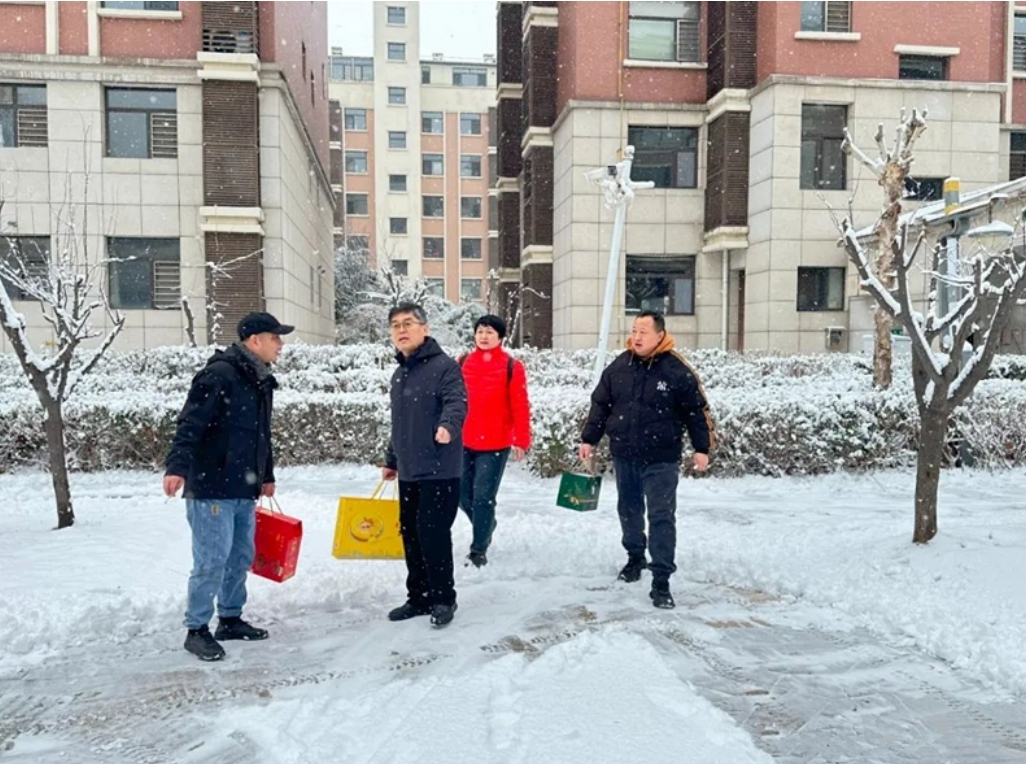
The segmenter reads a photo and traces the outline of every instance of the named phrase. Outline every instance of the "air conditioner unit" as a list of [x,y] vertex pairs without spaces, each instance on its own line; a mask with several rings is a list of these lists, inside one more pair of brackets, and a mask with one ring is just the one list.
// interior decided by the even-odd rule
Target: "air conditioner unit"
[[848,338],[847,337],[848,330],[844,327],[836,326],[828,326],[825,330],[825,346],[828,351],[835,352],[847,351]]

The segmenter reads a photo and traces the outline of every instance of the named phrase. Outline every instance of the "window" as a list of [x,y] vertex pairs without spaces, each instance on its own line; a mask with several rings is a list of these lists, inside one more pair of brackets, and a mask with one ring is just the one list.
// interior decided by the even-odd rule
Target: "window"
[[387,59],[393,61],[406,61],[406,45],[403,43],[388,42],[387,45]]
[[697,188],[698,129],[693,128],[628,127],[628,144],[635,146],[635,157],[632,169],[632,180],[653,181],[658,188]]
[[463,177],[477,178],[481,177],[481,155],[462,155],[460,158],[460,176]]
[[359,215],[363,216],[368,215],[368,194],[364,193],[348,193],[345,195],[346,201],[346,213],[350,215]]
[[335,81],[373,81],[374,77],[373,68],[373,58],[331,56],[331,79]]
[[838,311],[844,309],[844,291],[845,267],[798,267],[797,310],[801,312],[820,311]]
[[837,190],[846,188],[846,160],[841,148],[844,138],[843,132],[847,122],[847,106],[811,104],[802,104],[802,129],[800,189],[828,189]]
[[695,283],[695,256],[678,256],[668,257],[627,255],[626,261],[625,308],[628,313],[654,310],[669,315],[692,315],[695,311],[694,299]]
[[407,191],[407,176],[403,174],[389,174],[389,191],[394,192],[403,192]]
[[444,163],[442,154],[434,154],[426,153],[422,155],[422,174],[428,176],[440,176],[444,174]]
[[463,278],[461,281],[461,302],[473,302],[481,300],[481,295],[482,279],[478,278]]
[[177,158],[177,95],[175,90],[159,90],[108,88],[106,94],[107,157],[128,158]]
[[1012,132],[1010,135],[1010,165],[1009,180],[1014,180],[1026,176],[1026,132]]
[[443,298],[445,297],[445,287],[443,278],[427,278],[424,281],[428,294]]
[[46,147],[48,143],[48,123],[46,89],[46,85],[24,85],[0,84],[0,148],[29,147]]
[[406,25],[406,11],[405,7],[395,6],[387,6],[387,23],[391,25]]
[[344,126],[346,130],[353,131],[367,131],[367,113],[365,109],[350,109],[348,108],[344,110]]
[[461,218],[482,218],[482,197],[461,197]]
[[345,158],[345,169],[346,173],[360,174],[364,174],[368,173],[367,151],[346,151],[344,156]]
[[481,115],[476,113],[460,113],[460,134],[465,135],[481,135]]
[[461,241],[461,258],[469,260],[480,260],[482,256],[482,240],[479,238],[463,238]]
[[[0,237],[0,261],[31,284],[45,285],[48,280],[48,265],[50,253],[50,239],[46,237],[33,237],[27,236],[9,237]],[[9,281],[0,277],[0,287],[4,288],[10,300],[19,301],[35,300],[28,291],[14,285]]]
[[444,239],[440,237],[423,237],[423,247],[422,251],[424,259],[440,259],[444,258]]
[[898,78],[904,80],[925,80],[942,81],[948,79],[948,57],[911,55],[899,55],[899,71]]
[[1026,71],[1026,15],[1016,15],[1014,20],[1013,43],[1013,69],[1016,71]]
[[851,31],[851,2],[802,2],[800,27],[801,31],[840,33],[846,33]]
[[179,2],[109,2],[105,1],[100,4],[103,9],[122,10],[151,11],[169,11],[171,12],[179,10]]
[[398,235],[406,235],[408,231],[407,226],[407,218],[389,218],[389,229],[391,234]]
[[431,84],[431,67],[426,65],[422,65],[421,70],[421,84]]
[[397,275],[406,276],[408,275],[408,261],[403,259],[393,259],[390,264],[391,272]]
[[629,2],[628,57],[632,59],[655,61],[701,62],[700,15],[701,2]]
[[407,145],[406,136],[406,131],[388,131],[388,145],[389,149],[406,149]]
[[466,67],[454,67],[452,71],[452,84],[456,86],[475,87],[487,87],[487,70],[478,68]]
[[405,105],[406,101],[406,89],[403,87],[388,87],[388,103],[392,105]]
[[180,291],[180,246],[179,239],[112,238],[107,239],[108,271],[111,307],[121,309],[179,309]]
[[927,201],[937,201],[943,199],[943,190],[944,178],[920,178],[906,177],[905,182],[905,198],[910,200]]
[[429,134],[442,134],[444,131],[444,118],[442,112],[422,112],[422,133]]
[[424,196],[422,202],[423,217],[444,217],[444,196]]

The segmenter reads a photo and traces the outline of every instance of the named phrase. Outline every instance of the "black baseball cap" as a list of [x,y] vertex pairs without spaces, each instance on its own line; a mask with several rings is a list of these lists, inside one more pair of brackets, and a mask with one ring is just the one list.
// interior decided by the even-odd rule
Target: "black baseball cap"
[[244,340],[253,335],[264,333],[271,333],[279,335],[286,335],[294,331],[295,326],[281,324],[272,314],[265,312],[252,312],[243,318],[238,325],[237,329],[240,340]]

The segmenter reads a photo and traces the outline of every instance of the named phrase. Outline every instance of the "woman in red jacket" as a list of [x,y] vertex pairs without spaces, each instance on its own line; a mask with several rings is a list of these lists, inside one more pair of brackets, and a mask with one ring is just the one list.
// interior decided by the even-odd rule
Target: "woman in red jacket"
[[521,460],[530,445],[530,411],[524,366],[505,352],[501,345],[506,333],[505,321],[494,315],[484,315],[475,322],[475,350],[460,359],[468,395],[468,412],[463,431],[464,455],[460,505],[473,523],[473,539],[468,560],[478,568],[487,564],[486,552],[496,525],[495,514],[496,497],[510,451],[516,461]]

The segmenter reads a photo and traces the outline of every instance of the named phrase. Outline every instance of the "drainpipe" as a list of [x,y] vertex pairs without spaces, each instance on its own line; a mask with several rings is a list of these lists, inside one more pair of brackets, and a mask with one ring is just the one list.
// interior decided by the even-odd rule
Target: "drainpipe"
[[1004,100],[1004,123],[1011,124],[1013,117],[1013,111],[1012,107],[1014,76],[1013,65],[1014,34],[1015,18],[1015,0],[1010,0],[1007,4],[1006,45],[1005,78],[1007,88]]
[[722,301],[721,318],[721,349],[726,352],[729,348],[729,343],[728,339],[729,329],[729,270],[730,250],[726,249],[722,251],[721,294]]

